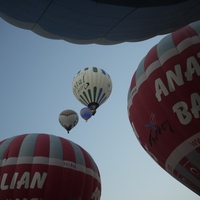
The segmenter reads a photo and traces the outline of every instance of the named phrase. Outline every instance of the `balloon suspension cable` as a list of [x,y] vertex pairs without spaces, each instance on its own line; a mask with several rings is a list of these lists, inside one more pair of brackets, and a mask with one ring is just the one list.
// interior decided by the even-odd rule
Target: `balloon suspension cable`
[[92,115],[94,116],[96,112],[96,110],[92,110]]

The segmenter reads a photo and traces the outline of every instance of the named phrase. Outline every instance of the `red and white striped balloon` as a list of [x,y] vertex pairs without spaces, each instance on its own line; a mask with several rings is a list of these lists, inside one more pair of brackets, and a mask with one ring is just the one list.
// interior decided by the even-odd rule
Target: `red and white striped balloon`
[[25,134],[10,138],[0,142],[0,200],[65,200],[99,200],[101,193],[101,184],[99,171],[97,166],[91,156],[83,148],[71,141],[57,136],[46,134]]
[[200,21],[197,21],[165,37],[156,45],[152,48],[140,63],[132,79],[128,94],[128,113],[130,122],[139,142],[149,155],[164,169],[175,178],[199,195],[200,195],[200,116]]

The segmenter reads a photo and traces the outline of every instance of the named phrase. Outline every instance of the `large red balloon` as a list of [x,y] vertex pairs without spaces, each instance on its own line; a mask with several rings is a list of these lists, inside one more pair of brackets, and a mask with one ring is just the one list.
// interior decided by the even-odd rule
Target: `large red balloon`
[[0,144],[0,199],[3,200],[100,200],[101,188],[100,175],[97,167],[91,156],[81,147],[71,141],[53,135],[43,134],[24,134],[4,140]]
[[155,46],[151,49],[139,65],[137,70],[133,76],[128,94],[128,108],[129,120],[138,139],[142,146],[151,157],[164,169],[175,178],[199,195],[200,195],[200,21],[187,26],[165,37]]

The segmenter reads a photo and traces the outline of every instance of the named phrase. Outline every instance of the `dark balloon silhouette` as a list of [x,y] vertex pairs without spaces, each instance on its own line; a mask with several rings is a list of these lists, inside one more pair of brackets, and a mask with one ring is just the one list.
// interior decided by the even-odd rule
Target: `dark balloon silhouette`
[[200,20],[166,36],[156,45],[152,48],[140,63],[132,79],[128,94],[128,113],[130,122],[139,142],[145,150],[160,166],[175,178],[200,196],[200,122],[200,57]]
[[87,200],[91,199],[100,200],[101,190],[101,186],[100,175],[97,166],[91,156],[83,148],[71,141],[57,136],[46,134],[38,134],[35,133],[31,134],[18,135],[0,142],[0,157],[1,155],[0,170],[1,181],[0,188],[0,194],[1,200],[18,200],[16,199],[25,200]]
[[115,44],[123,42],[133,42],[145,40],[154,36],[169,33],[178,29],[194,21],[200,20],[200,4],[199,0],[165,0],[161,1],[155,0],[97,0],[69,0],[61,1],[57,0],[49,1],[38,1],[25,0],[18,2],[15,0],[0,0],[0,17],[1,17],[8,22],[18,27],[30,30],[44,37],[55,39],[62,39],[72,43],[85,44],[93,43],[100,44]]

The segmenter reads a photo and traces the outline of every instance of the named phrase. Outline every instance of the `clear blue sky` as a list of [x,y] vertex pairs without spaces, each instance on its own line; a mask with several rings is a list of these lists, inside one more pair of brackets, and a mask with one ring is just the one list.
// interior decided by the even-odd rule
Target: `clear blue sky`
[[[198,196],[174,179],[155,163],[139,144],[133,132],[128,119],[127,108],[127,95],[132,76],[136,69],[139,63],[146,54],[163,36],[156,37],[152,39],[141,42],[133,43],[126,43],[110,46],[92,45],[79,45],[73,44],[60,40],[53,40],[41,37],[32,32],[12,26],[0,18],[0,119],[0,140],[16,135],[26,133],[45,133],[57,135],[73,141],[81,146],[92,155],[100,170],[102,185],[102,193],[101,200],[131,200],[135,199],[140,200],[167,200],[171,199],[192,200],[200,200]],[[60,125],[58,121],[58,117],[60,112],[66,109],[71,109],[75,111],[79,114],[80,109],[84,107],[74,96],[72,90],[72,80],[74,76],[81,68],[95,66],[103,69],[110,74],[113,82],[113,90],[110,97],[97,111],[96,115],[86,123],[80,116],[78,125],[68,134]]]

